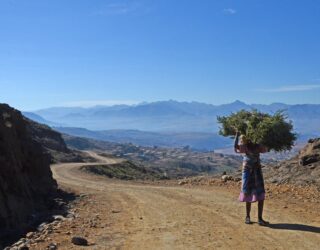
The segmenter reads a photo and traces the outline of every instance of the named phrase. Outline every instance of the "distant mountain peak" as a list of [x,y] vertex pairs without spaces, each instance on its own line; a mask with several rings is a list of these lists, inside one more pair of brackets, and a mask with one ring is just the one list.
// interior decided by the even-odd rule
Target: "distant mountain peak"
[[245,108],[251,106],[239,100],[236,100],[236,101],[226,104],[224,104],[216,106],[217,107],[225,107],[240,108]]
[[236,100],[230,104],[238,104],[247,105],[247,104],[239,100]]

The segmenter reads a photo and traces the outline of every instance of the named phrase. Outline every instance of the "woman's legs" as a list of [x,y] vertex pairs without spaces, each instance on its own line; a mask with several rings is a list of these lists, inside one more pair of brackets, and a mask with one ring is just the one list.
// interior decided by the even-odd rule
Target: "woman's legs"
[[250,215],[251,207],[251,203],[250,202],[246,202],[246,216],[245,223],[247,224],[251,224]]
[[258,201],[258,221],[259,225],[263,226],[267,226],[269,223],[268,221],[264,221],[263,218],[263,214],[264,200],[260,200],[262,201]]
[[251,207],[251,203],[250,202],[246,202],[246,217],[250,217]]
[[258,201],[258,219],[261,220],[262,220],[263,216],[263,210],[264,204],[264,200],[260,200],[262,201]]
[[[263,220],[263,214],[264,200],[260,200],[262,201],[258,201],[258,221],[259,225],[265,226],[269,224],[269,222]],[[251,204],[250,202],[246,202],[246,218],[245,223],[247,224],[251,224],[250,217],[251,208]]]

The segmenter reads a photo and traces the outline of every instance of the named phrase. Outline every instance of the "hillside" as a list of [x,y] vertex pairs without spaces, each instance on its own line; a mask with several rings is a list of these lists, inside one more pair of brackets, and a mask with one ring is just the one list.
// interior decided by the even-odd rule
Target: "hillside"
[[300,150],[296,156],[289,160],[283,161],[275,165],[271,165],[264,168],[265,178],[269,181],[275,183],[287,183],[301,185],[307,185],[312,184],[316,185],[320,188],[320,138],[316,138],[314,139],[310,139],[305,147]]
[[48,126],[43,124],[38,123],[25,117],[23,118],[26,122],[26,127],[29,133],[30,133],[34,140],[41,144],[45,152],[49,154],[51,159],[51,163],[66,162],[83,162],[89,161],[93,160],[82,152],[74,150],[69,149],[63,139],[60,133],[55,131]]
[[145,147],[128,143],[114,143],[72,136],[64,134],[63,137],[68,147],[79,150],[94,150],[98,152],[103,156],[110,156],[125,159],[140,167],[144,167],[169,178],[174,178],[204,174],[211,174],[221,173],[225,171],[231,172],[238,168],[241,164],[241,157],[225,155],[219,153],[209,152],[200,152],[191,150],[189,147],[179,148],[153,147]]
[[39,115],[36,114],[31,112],[22,112],[23,116],[27,117],[32,120],[36,122],[41,124],[45,124],[51,126],[59,126],[59,124],[55,123],[52,122],[45,119]]
[[5,104],[0,104],[0,198],[0,249],[1,247],[1,240],[14,230],[18,229],[20,230],[27,226],[30,221],[36,216],[38,211],[45,209],[49,201],[50,194],[55,193],[57,185],[55,180],[52,178],[52,174],[50,168],[50,158],[44,149],[34,136],[30,129],[30,123],[23,117],[21,113]]

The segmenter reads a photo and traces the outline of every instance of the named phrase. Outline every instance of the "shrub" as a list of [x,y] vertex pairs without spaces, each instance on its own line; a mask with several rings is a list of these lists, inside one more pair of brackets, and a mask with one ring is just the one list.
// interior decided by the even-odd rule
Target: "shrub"
[[242,110],[236,113],[233,113],[229,116],[218,116],[217,119],[221,125],[220,129],[219,134],[225,136],[234,136],[237,131],[241,134],[246,136],[246,138],[250,140],[254,143],[261,144],[267,147],[271,150],[277,151],[281,151],[290,150],[294,144],[294,142],[296,139],[296,134],[292,132],[293,128],[292,122],[288,121],[288,117],[284,113],[283,111],[278,111],[273,115],[268,114],[260,112],[256,110],[248,111]]

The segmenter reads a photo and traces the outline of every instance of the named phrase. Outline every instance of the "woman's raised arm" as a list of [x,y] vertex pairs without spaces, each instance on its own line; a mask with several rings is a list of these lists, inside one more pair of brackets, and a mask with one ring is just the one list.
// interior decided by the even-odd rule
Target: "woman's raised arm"
[[234,143],[234,150],[236,153],[240,153],[239,150],[240,152],[240,148],[238,143],[239,139],[239,132],[236,132]]

